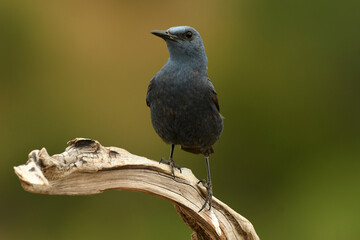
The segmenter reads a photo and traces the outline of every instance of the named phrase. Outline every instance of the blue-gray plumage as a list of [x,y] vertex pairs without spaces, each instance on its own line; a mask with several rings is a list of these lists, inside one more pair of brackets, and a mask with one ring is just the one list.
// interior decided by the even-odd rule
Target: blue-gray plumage
[[215,89],[207,75],[207,59],[204,46],[200,35],[194,28],[186,26],[171,27],[165,31],[152,31],[151,33],[164,39],[167,45],[169,53],[169,58],[167,62],[163,67],[151,80],[148,89],[146,101],[151,110],[151,118],[154,129],[164,142],[172,145],[169,161],[161,160],[171,165],[171,170],[174,176],[174,168],[181,170],[174,162],[172,158],[175,145],[180,145],[183,150],[194,153],[201,153],[205,156],[207,169],[207,181],[206,185],[208,192],[206,200],[200,211],[202,211],[208,202],[211,210],[212,189],[209,162],[209,155],[214,152],[212,146],[220,137],[223,127],[223,121],[219,111],[219,106]]

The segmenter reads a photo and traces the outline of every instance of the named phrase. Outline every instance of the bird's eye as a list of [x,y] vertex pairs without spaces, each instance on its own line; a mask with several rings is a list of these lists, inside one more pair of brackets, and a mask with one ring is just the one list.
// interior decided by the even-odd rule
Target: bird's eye
[[188,39],[190,39],[192,37],[193,33],[190,31],[188,31],[185,33],[185,37]]

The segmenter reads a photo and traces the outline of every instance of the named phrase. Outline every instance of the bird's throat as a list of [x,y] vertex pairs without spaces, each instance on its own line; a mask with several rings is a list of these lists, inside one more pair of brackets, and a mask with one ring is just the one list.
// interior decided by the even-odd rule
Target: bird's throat
[[166,66],[166,68],[174,69],[178,69],[178,71],[192,72],[196,72],[198,74],[207,74],[207,61],[199,61],[195,59],[188,58],[184,59],[177,59],[179,58],[174,59],[170,57],[168,61],[165,66]]

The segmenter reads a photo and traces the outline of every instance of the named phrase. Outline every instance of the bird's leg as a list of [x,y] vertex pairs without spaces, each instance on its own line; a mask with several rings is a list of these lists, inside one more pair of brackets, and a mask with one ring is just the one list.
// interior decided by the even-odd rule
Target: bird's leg
[[170,156],[169,161],[168,161],[163,158],[162,157],[159,163],[165,162],[163,163],[170,165],[172,174],[175,179],[174,167],[175,168],[179,169],[180,173],[182,173],[181,167],[175,164],[175,163],[172,158],[173,158],[173,155],[175,144],[172,144],[171,147]]
[[209,160],[209,156],[205,156],[207,171],[207,181],[205,185],[204,183],[205,181],[206,180],[201,180],[197,183],[201,183],[200,182],[204,184],[206,188],[207,190],[207,196],[205,200],[205,202],[202,207],[199,211],[200,212],[205,208],[208,203],[209,205],[209,211],[211,210],[212,204],[212,196],[213,196],[211,180],[210,169]]

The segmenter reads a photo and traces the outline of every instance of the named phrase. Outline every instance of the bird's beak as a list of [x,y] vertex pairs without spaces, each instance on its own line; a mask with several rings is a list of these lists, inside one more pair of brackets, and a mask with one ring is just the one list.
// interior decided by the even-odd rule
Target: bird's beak
[[176,41],[178,37],[175,35],[170,34],[168,31],[162,30],[154,30],[150,32],[155,35],[164,39],[164,40],[168,39],[174,41]]

